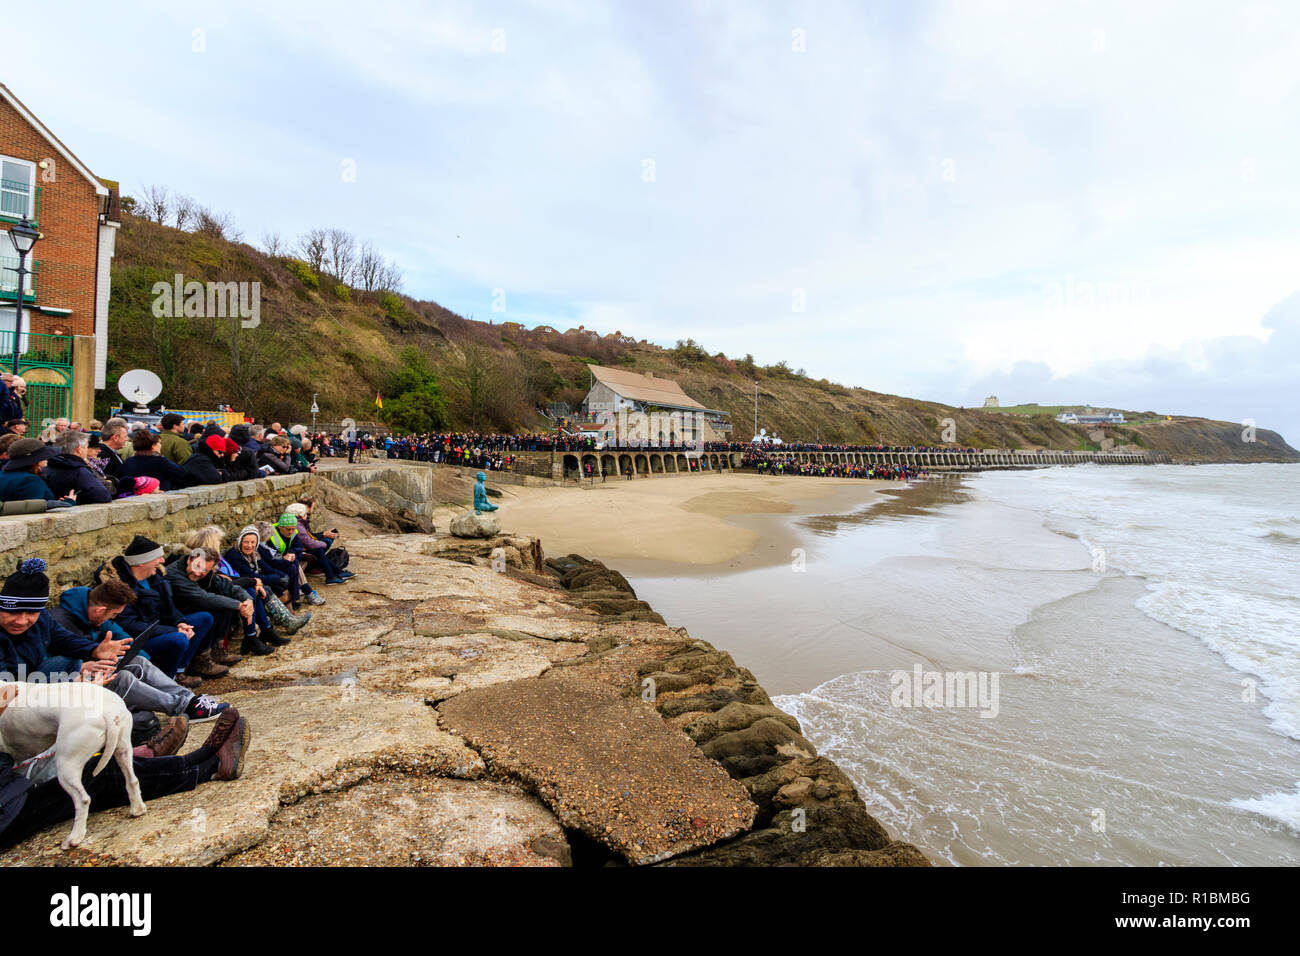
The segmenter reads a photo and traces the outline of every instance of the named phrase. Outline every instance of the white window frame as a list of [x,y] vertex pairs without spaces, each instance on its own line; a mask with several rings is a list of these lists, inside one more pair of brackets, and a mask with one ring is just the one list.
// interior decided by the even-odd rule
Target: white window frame
[[[28,201],[25,216],[29,221],[35,219],[36,185],[36,176],[37,164],[34,162],[6,155],[0,153],[0,163],[6,162],[24,166],[29,169],[28,186]],[[9,213],[0,212],[5,217],[10,217]],[[0,164],[0,169],[4,168]]]
[[[12,306],[6,303],[0,303],[0,334],[0,352],[5,352],[0,357],[0,365],[7,371],[6,356],[12,355],[13,343],[13,333],[16,320],[16,306]],[[26,354],[28,347],[28,336],[30,332],[30,324],[31,312],[30,308],[24,308],[24,324],[25,328],[19,342],[19,354]]]

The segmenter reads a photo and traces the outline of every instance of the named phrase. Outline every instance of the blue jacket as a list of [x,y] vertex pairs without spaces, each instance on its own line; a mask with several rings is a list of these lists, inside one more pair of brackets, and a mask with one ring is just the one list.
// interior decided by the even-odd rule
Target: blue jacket
[[51,493],[49,486],[41,477],[31,472],[14,470],[16,471],[0,471],[0,502],[32,500],[54,500],[58,497]]
[[[233,576],[240,579],[249,578],[259,579],[273,591],[278,591],[287,585],[287,574],[279,571],[271,566],[271,561],[259,544],[258,553],[258,565],[255,569],[245,555],[236,548],[227,549],[224,556]],[[284,565],[288,563],[276,560],[275,564]]]
[[87,643],[84,639],[70,632],[57,622],[48,609],[43,609],[37,619],[28,630],[15,637],[0,628],[0,671],[6,675],[5,680],[17,680],[20,664],[30,674],[38,669],[42,661],[51,656],[68,656],[81,659]]
[[49,460],[43,477],[49,488],[53,498],[62,498],[71,491],[75,491],[77,504],[108,503],[112,498],[108,488],[82,459],[75,454],[63,453]]
[[131,637],[114,619],[106,620],[99,628],[93,628],[89,622],[88,607],[88,598],[91,588],[86,586],[67,589],[61,594],[58,607],[51,609],[51,613],[57,622],[70,632],[84,637],[91,642],[91,652],[102,639],[104,630],[109,630],[114,640],[123,640]]
[[166,492],[185,487],[189,484],[191,478],[187,470],[156,453],[149,455],[133,455],[125,460],[117,470],[116,477],[152,477],[159,480],[161,491]]
[[0,422],[23,418],[25,414],[21,403],[6,383],[0,380]]
[[115,620],[115,624],[132,637],[137,636],[156,620],[168,625],[179,624],[182,618],[173,596],[171,585],[162,572],[155,572],[147,581],[148,587],[136,580],[123,557],[117,556],[106,566],[100,569],[97,579],[102,580],[115,576],[133,588],[137,598],[136,603],[125,607]]

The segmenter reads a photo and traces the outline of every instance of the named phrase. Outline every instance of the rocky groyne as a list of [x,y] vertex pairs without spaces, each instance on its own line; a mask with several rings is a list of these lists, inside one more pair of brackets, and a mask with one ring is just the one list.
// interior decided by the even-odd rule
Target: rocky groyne
[[776,708],[754,677],[728,654],[663,622],[617,571],[577,556],[547,560],[537,539],[511,535],[471,540],[431,534],[385,534],[348,542],[357,578],[324,591],[329,602],[308,627],[272,657],[247,659],[209,689],[238,706],[253,721],[254,738],[241,779],[150,802],[148,814],[132,820],[121,809],[93,815],[88,846],[68,854],[60,850],[61,826],[35,837],[0,860],[6,864],[374,865],[925,865],[916,848],[894,841],[869,814],[851,781],[802,736],[797,721]]

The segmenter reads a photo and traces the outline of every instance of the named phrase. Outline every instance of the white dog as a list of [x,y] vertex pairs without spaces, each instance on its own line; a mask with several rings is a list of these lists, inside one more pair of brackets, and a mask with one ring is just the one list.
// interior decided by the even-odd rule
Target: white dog
[[73,801],[76,813],[72,830],[61,846],[66,850],[85,843],[90,797],[81,781],[84,767],[97,751],[103,753],[92,773],[98,775],[114,756],[125,779],[132,817],[147,812],[132,764],[132,719],[124,702],[116,694],[97,684],[82,682],[0,684],[0,689],[17,687],[17,695],[0,714],[0,750],[19,763],[54,747],[54,758],[58,781]]

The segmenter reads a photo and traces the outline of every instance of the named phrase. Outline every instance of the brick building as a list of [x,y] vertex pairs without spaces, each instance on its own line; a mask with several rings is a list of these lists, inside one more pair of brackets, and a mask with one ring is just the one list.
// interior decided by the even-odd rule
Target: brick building
[[[40,405],[46,411],[72,399],[74,353],[77,365],[90,364],[90,369],[77,367],[75,377],[83,382],[82,390],[104,388],[108,338],[108,309],[115,236],[122,220],[118,184],[97,178],[6,86],[0,83],[0,231],[4,233],[24,215],[42,234],[27,261],[28,275],[23,295],[22,375],[29,380],[29,400],[43,395]],[[6,233],[0,234],[0,367],[10,369],[16,308],[18,257]],[[84,339],[43,339],[42,335],[80,336]],[[28,414],[38,418],[41,409],[34,404]]]

